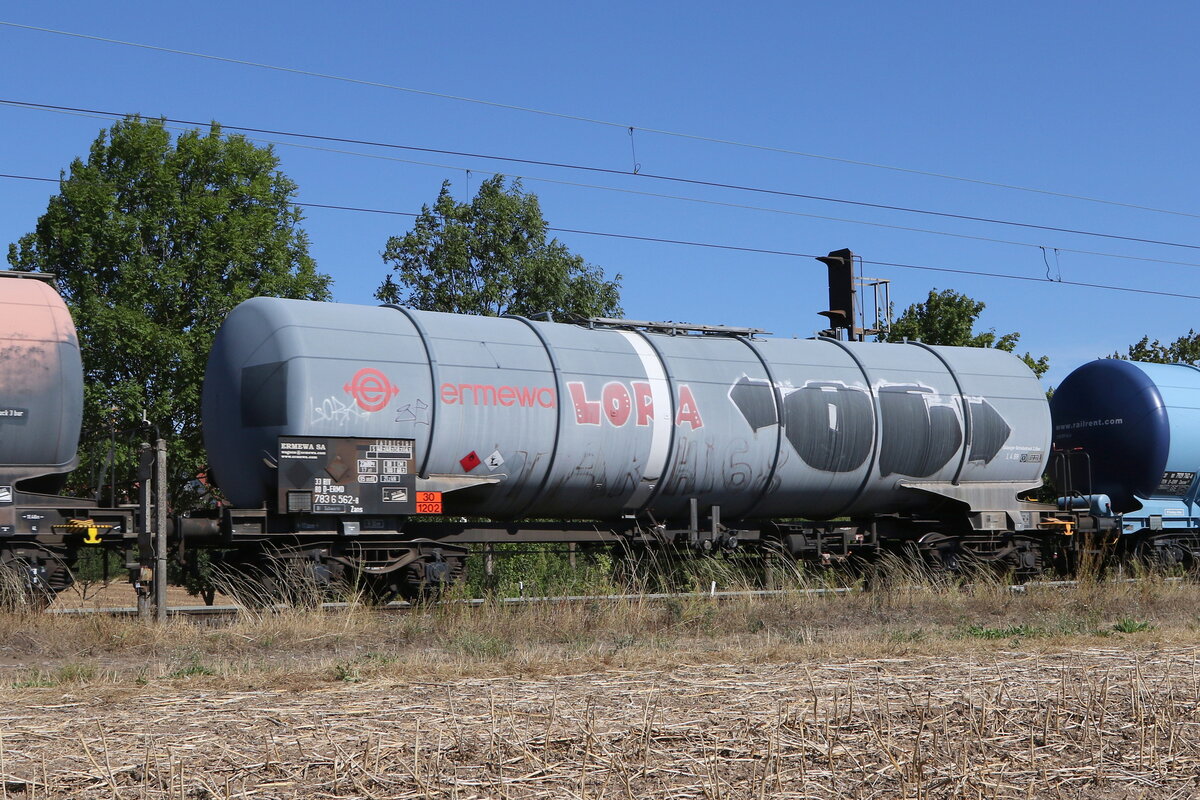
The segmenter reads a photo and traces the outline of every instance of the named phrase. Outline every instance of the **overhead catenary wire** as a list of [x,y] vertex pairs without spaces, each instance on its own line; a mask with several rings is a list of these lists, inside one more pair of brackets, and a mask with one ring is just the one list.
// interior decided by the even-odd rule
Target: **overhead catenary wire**
[[[556,185],[621,193],[658,199],[664,199],[767,213],[775,213],[804,218],[912,232],[985,242],[1037,248],[1039,244],[908,226],[838,217],[700,198],[680,196],[612,186],[605,186],[526,175],[507,173],[512,178]],[[405,164],[457,171],[470,172],[458,165],[406,159],[393,156],[290,142],[247,135],[247,140],[259,143],[337,154],[384,160]],[[1148,261],[1189,266],[1200,266],[1195,263],[1083,250],[1060,248],[1063,252],[1097,255],[1102,257]],[[58,107],[50,110],[60,113],[93,118],[112,118],[117,112],[94,112],[87,110]],[[163,119],[166,128],[182,131],[191,129],[180,126],[187,123],[166,125]]]
[[[914,270],[1041,283],[1186,299],[1200,299],[1200,295],[1144,289],[1086,282],[1071,281],[984,271],[862,259],[863,264],[901,269]],[[796,258],[814,259],[819,256],[809,253],[659,237],[628,234],[553,226],[547,226],[547,230],[552,232],[673,245]],[[419,213],[344,205],[303,202],[291,203],[299,207],[417,218]],[[0,178],[57,183],[58,179],[0,173]]]
[[[500,161],[622,176],[635,175],[684,184],[757,193],[955,219],[1139,243],[1200,250],[1200,245],[1050,226],[821,196],[766,188],[745,186],[676,176],[660,175],[586,165],[442,149],[235,125],[215,123],[223,129],[314,140]],[[797,211],[650,192],[621,187],[603,186],[525,175],[512,175],[517,178],[554,184],[735,208],[956,238],[1044,249],[1047,245],[916,227],[806,213]],[[255,137],[246,137],[259,142],[461,171],[461,166],[410,160],[354,151],[310,146]],[[123,118],[131,115],[120,112],[1,99],[1,105],[104,118]],[[1058,247],[1058,251],[1106,257],[1148,261],[1158,263],[1194,265],[1186,262]],[[176,125],[203,126],[210,123],[164,117],[158,119]]]
[[32,181],[56,183],[60,183],[60,179],[32,176],[18,175],[14,174],[0,173],[0,178],[14,179]]
[[[726,146],[752,149],[761,151],[984,186],[1158,213],[1194,218],[1200,218],[1200,214],[1019,185],[815,153],[781,147],[637,125],[495,101],[320,72],[149,44],[0,20],[2,26],[208,60],[413,94],[613,128],[627,129],[631,135],[635,131]],[[635,152],[635,174],[641,174]]]
[[[518,175],[511,177],[578,188],[586,188],[625,193],[654,198],[674,200],[746,210],[775,213],[812,219],[934,235],[991,243],[1042,249],[1046,246],[1040,244],[868,221],[724,202],[699,198],[693,198],[557,180],[553,179]],[[1199,268],[1200,262],[1184,261],[1080,249],[1056,247],[1055,251],[1121,260],[1127,260]],[[373,154],[365,154],[264,139],[252,138],[252,141],[294,147],[396,161],[407,164],[457,170],[462,168],[449,165],[403,159]],[[296,205],[406,216],[416,216],[412,213],[343,206],[326,206],[319,204],[296,203]],[[55,179],[11,175],[2,177],[8,177],[57,182]]]
[[[784,215],[817,220],[990,243],[1040,249],[1050,246],[1033,242],[1028,242],[866,220],[815,214],[797,211],[631,189],[568,181],[529,175],[519,175],[508,173],[508,177],[562,186],[613,192],[657,199],[662,199],[743,210]],[[376,154],[313,146],[260,138],[248,137],[251,141],[282,146],[394,161],[406,164],[458,171],[471,172],[460,166],[398,158]],[[1187,261],[1083,249],[1054,246],[1056,252],[1132,261],[1191,267],[1200,267],[1200,262]],[[484,174],[498,175],[502,173],[491,172]]]
[[1058,278],[1051,279],[1035,276],[1023,276],[957,268],[939,267],[863,259],[863,264],[903,269],[927,271],[983,277],[996,278],[1062,286],[1071,286],[1184,299],[1200,299],[1200,295],[1172,292],[1076,281],[1071,281]]

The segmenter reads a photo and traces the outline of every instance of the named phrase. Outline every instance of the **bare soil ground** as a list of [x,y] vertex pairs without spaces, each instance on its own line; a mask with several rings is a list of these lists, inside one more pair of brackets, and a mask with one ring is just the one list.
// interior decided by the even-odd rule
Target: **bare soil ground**
[[184,682],[143,687],[32,688],[3,695],[3,771],[7,797],[513,798],[1016,797],[1108,798],[1189,797],[1200,788],[1200,685],[1194,648],[1096,647],[1065,653],[988,652],[961,657],[862,659],[837,663],[704,664],[663,671],[614,671],[533,678],[479,678],[439,681],[373,679],[288,689],[213,689]]
[[[137,600],[134,588],[129,582],[116,580],[108,583],[76,584],[57,596],[51,606],[56,609],[77,609],[124,608],[136,606]],[[189,594],[183,587],[169,586],[167,592],[168,605],[175,607],[203,605],[203,600],[198,596]],[[218,594],[214,600],[214,605],[226,605],[233,604],[233,600],[224,595]]]
[[1027,592],[908,587],[838,598],[787,597],[719,603],[703,597],[673,603],[428,609],[406,614],[291,612],[246,615],[218,625],[175,619],[163,625],[106,617],[0,615],[0,800],[48,798],[675,798],[1182,798],[1200,794],[1200,586],[1147,580],[1138,584]]

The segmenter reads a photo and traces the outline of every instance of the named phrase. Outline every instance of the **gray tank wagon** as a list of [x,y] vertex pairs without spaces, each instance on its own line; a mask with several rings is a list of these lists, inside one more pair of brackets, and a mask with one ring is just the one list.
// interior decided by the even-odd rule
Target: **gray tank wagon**
[[[1016,495],[1040,485],[1052,434],[1045,394],[1024,362],[1000,350],[901,344],[763,338],[754,330],[606,320],[572,324],[256,297],[235,308],[221,328],[210,356],[203,393],[204,436],[215,480],[232,503],[222,535],[255,537],[305,526],[336,539],[365,542],[364,533],[397,539],[371,552],[381,574],[405,564],[462,556],[452,548],[479,541],[605,541],[615,537],[687,543],[706,549],[775,536],[797,555],[838,556],[877,545],[881,535],[936,546],[954,529],[975,535],[980,553],[1011,553],[1013,534],[1037,535],[1043,516]],[[424,512],[491,520],[485,525],[422,520]],[[596,520],[548,527],[528,519]],[[401,503],[401,499],[437,498],[437,504]]]
[[445,495],[445,513],[512,520],[528,517],[611,519],[632,515],[668,520],[687,516],[692,497],[719,508],[728,521],[796,517],[824,518],[928,508],[930,493],[973,503],[988,499],[997,487],[1013,494],[1039,484],[1051,434],[1045,393],[1023,361],[993,349],[810,340],[765,339],[755,336],[567,324],[257,297],[230,313],[211,352],[204,389],[205,442],[218,483],[235,506],[258,507],[275,501],[279,436],[351,437],[413,440],[417,474],[431,485],[465,488]]

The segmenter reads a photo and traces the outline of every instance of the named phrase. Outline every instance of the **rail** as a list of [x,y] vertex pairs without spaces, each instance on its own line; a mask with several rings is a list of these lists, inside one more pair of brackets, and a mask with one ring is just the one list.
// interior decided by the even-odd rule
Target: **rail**
[[[331,613],[354,608],[383,612],[404,612],[441,605],[480,607],[490,605],[517,607],[523,605],[638,602],[662,602],[670,600],[706,598],[720,600],[779,597],[832,596],[862,593],[864,589],[857,587],[826,587],[803,589],[717,591],[629,594],[545,596],[453,599],[414,604],[399,600],[380,605],[348,602],[326,602],[313,609]],[[212,617],[233,616],[243,613],[277,612],[296,608],[286,605],[255,607],[234,604],[209,606],[201,605],[168,607],[167,617]],[[137,616],[138,608],[121,606],[88,608],[49,608],[46,613],[66,616],[85,615]],[[1023,593],[1033,589],[1058,589],[1078,586],[1080,582],[1073,580],[1035,581],[1004,586],[1010,592]],[[1110,581],[1119,584],[1135,584],[1139,579],[1130,578]],[[1181,582],[1182,578],[1171,577],[1163,579],[1168,582]],[[973,584],[962,584],[962,590],[969,591]]]

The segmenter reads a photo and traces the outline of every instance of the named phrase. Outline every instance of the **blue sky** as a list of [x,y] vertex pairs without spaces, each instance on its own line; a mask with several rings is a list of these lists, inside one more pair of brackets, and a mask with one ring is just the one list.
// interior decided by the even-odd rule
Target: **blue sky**
[[[809,254],[849,247],[869,261],[1004,274],[1041,280],[1003,279],[866,264],[867,275],[889,279],[898,310],[938,289],[952,288],[988,303],[982,327],[1022,333],[1020,349],[1052,357],[1051,385],[1080,363],[1124,348],[1144,335],[1169,341],[1198,326],[1200,300],[1094,289],[1048,281],[1042,246],[1053,278],[1200,296],[1195,30],[1200,30],[1200,7],[1192,3],[762,3],[734,9],[729,3],[348,3],[84,3],[7,3],[1,21],[221,56],[612,122],[605,125],[69,37],[0,25],[0,98],[632,170],[630,126],[642,175],[608,175],[346,145],[328,146],[364,156],[277,144],[282,169],[299,184],[299,201],[411,212],[432,201],[445,178],[463,200],[493,170],[524,177],[552,226]],[[781,336],[808,336],[822,326],[826,297],[824,266],[808,259],[559,233],[566,245],[623,280],[626,316],[757,327]],[[387,239],[412,225],[406,217],[309,209],[304,221],[319,268],[333,276],[336,300],[368,304],[386,269],[379,255]],[[105,119],[0,106],[0,173],[55,177],[110,123]],[[659,181],[649,173],[1187,245],[1169,246]],[[42,183],[0,179],[0,246],[33,229],[55,187]],[[816,158],[650,132],[668,131],[830,157]],[[1108,201],[1103,203],[918,174],[934,173]],[[1181,265],[1086,254],[1075,250],[1190,263]],[[831,158],[903,168],[912,172],[847,163]]]

